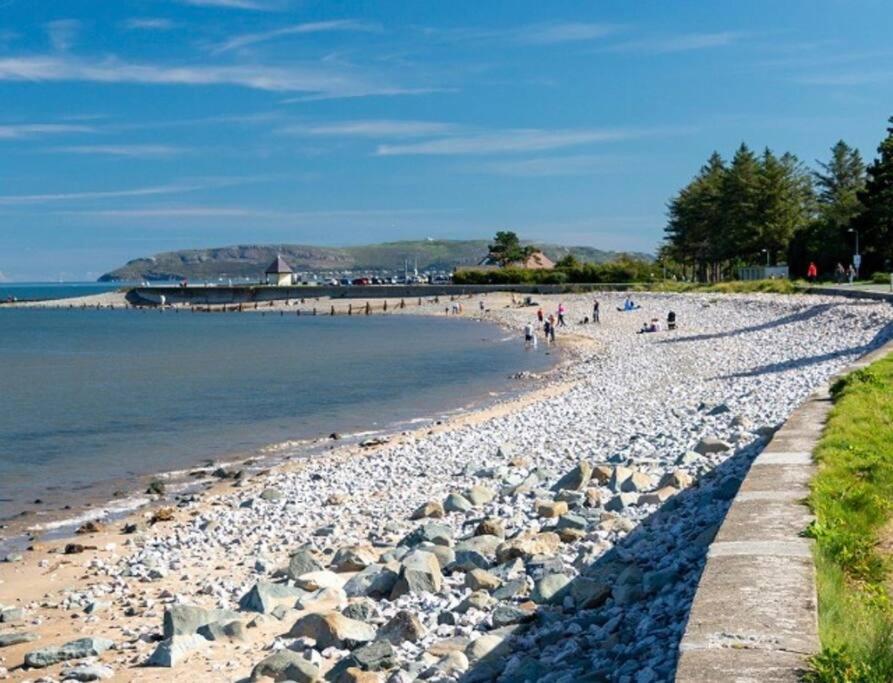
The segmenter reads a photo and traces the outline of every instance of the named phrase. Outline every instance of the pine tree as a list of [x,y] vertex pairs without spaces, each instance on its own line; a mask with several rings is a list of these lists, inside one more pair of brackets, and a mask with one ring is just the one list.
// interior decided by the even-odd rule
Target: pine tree
[[760,164],[757,158],[747,145],[742,143],[736,152],[724,178],[720,205],[723,224],[719,240],[719,256],[721,260],[729,261],[752,262],[764,247],[760,243]]
[[718,153],[714,152],[695,178],[672,199],[668,207],[669,219],[665,230],[667,242],[666,254],[675,261],[692,268],[697,279],[706,279],[711,265],[718,260],[718,242],[722,224],[720,210],[723,182],[726,171],[725,163]]
[[794,155],[786,153],[779,159],[767,147],[760,162],[759,179],[759,194],[757,220],[758,230],[758,244],[754,246],[762,253],[764,249],[768,251],[769,260],[776,261],[779,254],[786,254],[791,240],[797,232],[805,228],[813,217],[814,198],[811,177]]
[[893,116],[889,120],[890,125],[887,129],[887,136],[878,147],[878,156],[868,168],[865,188],[859,195],[863,208],[855,223],[860,235],[869,268],[879,268],[886,265],[885,261],[893,257],[893,248],[890,243],[893,238]]
[[854,217],[860,213],[862,207],[858,195],[865,187],[865,165],[858,151],[850,147],[841,139],[831,148],[832,156],[829,163],[817,162],[823,172],[815,171],[814,176],[818,190],[818,202],[822,220],[829,226],[839,229],[846,229]]

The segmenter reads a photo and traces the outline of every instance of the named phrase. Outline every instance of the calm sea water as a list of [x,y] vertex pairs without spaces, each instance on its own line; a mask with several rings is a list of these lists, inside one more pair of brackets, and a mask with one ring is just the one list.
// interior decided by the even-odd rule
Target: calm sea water
[[17,283],[0,283],[0,302],[5,301],[11,298],[16,300],[25,301],[72,298],[108,292],[120,289],[126,283],[108,283],[86,282],[60,283]]
[[39,496],[50,506],[72,501],[72,494],[152,473],[192,466],[205,459],[248,452],[266,444],[300,438],[373,429],[458,408],[495,390],[508,390],[518,384],[508,376],[520,370],[540,371],[551,364],[551,355],[524,350],[517,337],[495,327],[477,322],[404,316],[360,318],[241,314],[217,315],[146,311],[0,309],[0,517],[16,513]]

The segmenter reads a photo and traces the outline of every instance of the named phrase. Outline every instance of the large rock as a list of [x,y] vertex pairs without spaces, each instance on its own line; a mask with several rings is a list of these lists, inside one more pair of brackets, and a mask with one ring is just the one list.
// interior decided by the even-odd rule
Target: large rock
[[451,526],[440,523],[432,522],[422,525],[413,531],[401,540],[400,545],[410,547],[414,547],[426,542],[446,546],[452,546],[453,542],[453,531]]
[[503,519],[493,517],[483,519],[474,530],[474,536],[491,536],[501,538],[505,538],[505,527]]
[[192,635],[198,632],[201,627],[214,622],[229,622],[239,619],[239,614],[235,611],[220,609],[207,609],[202,607],[189,605],[174,605],[164,611],[163,622],[163,635],[165,639],[180,635]]
[[464,653],[472,666],[486,657],[492,657],[504,655],[508,653],[509,649],[508,645],[504,639],[495,635],[483,635],[469,643]]
[[539,532],[527,531],[501,544],[496,550],[497,561],[503,563],[516,558],[525,559],[537,555],[552,555],[558,550],[561,542],[559,536],[553,532]]
[[340,548],[335,554],[330,564],[330,569],[336,572],[353,572],[361,570],[377,561],[377,554],[371,546],[365,545],[354,545]]
[[474,506],[472,504],[469,500],[460,494],[456,493],[449,493],[445,499],[443,505],[445,512],[454,512],[463,513],[472,510]]
[[378,598],[385,597],[390,595],[398,578],[399,567],[395,563],[391,565],[374,564],[367,567],[349,579],[343,588],[348,597],[365,597]]
[[232,621],[228,622],[215,622],[199,627],[198,634],[210,641],[244,641],[247,639],[244,627],[240,621]]
[[407,610],[400,610],[383,626],[378,630],[377,639],[382,640],[386,640],[394,645],[399,645],[405,642],[416,642],[424,636],[426,631],[423,625],[415,614]]
[[383,671],[393,668],[396,664],[395,652],[393,646],[386,640],[379,639],[355,649],[347,658],[340,663],[337,668],[342,669],[354,667],[364,671]]
[[661,505],[675,495],[678,491],[677,489],[671,486],[664,486],[652,492],[643,494],[639,497],[638,505]]
[[405,557],[401,563],[400,575],[391,593],[391,599],[395,599],[405,594],[435,593],[440,591],[442,584],[442,575],[439,563],[435,555],[417,549]]
[[496,576],[483,569],[477,568],[466,573],[465,578],[465,585],[473,591],[480,590],[493,590],[499,588],[502,584],[502,580]]
[[686,471],[677,469],[663,475],[658,484],[659,487],[672,487],[678,489],[685,489],[692,485],[692,478]]
[[164,667],[173,668],[195,651],[206,648],[209,643],[202,635],[178,635],[164,640],[159,643],[147,662],[147,666]]
[[115,645],[112,641],[104,638],[94,637],[86,637],[77,640],[71,641],[61,646],[48,647],[28,652],[24,659],[25,666],[29,668],[44,668],[65,661],[100,655]]
[[592,609],[600,607],[607,599],[611,594],[612,587],[610,582],[584,576],[579,576],[572,581],[570,585],[570,592],[575,604],[578,609]]
[[581,490],[587,486],[592,476],[592,466],[587,461],[581,461],[579,464],[567,473],[552,487],[553,491],[569,490],[573,491],[577,491]]
[[557,501],[539,500],[535,502],[535,511],[539,517],[548,518],[556,518],[567,513],[569,509],[567,503],[562,501]]
[[536,582],[533,592],[531,594],[531,599],[538,604],[553,603],[560,603],[568,592],[567,587],[572,581],[567,575],[555,573],[547,575]]
[[282,650],[265,658],[254,667],[250,677],[250,681],[259,681],[266,676],[276,681],[291,681],[295,683],[316,683],[322,680],[319,669],[299,653],[289,650]]
[[323,565],[317,561],[310,551],[304,549],[300,549],[290,556],[287,572],[287,577],[293,581],[300,576],[312,572],[324,569]]
[[524,623],[532,620],[536,614],[535,609],[522,607],[517,605],[507,604],[500,604],[495,608],[491,614],[491,621],[494,628],[499,628],[516,624]]
[[266,581],[259,581],[240,599],[239,606],[240,610],[270,614],[278,605],[290,608],[295,607],[299,599],[307,595],[306,591],[283,584],[279,584]]
[[438,501],[428,501],[414,511],[411,517],[412,520],[416,520],[426,518],[442,518],[445,514],[444,506]]
[[731,449],[731,445],[721,439],[714,437],[705,437],[699,441],[693,450],[697,453],[703,455],[725,452]]
[[296,605],[296,609],[318,611],[323,606],[330,608],[338,606],[347,601],[347,596],[343,588],[333,587],[331,588],[322,588],[299,599]]
[[494,499],[496,494],[488,488],[478,485],[473,485],[465,494],[465,498],[475,506],[485,505]]
[[611,498],[605,505],[604,510],[612,512],[619,512],[624,510],[639,503],[639,496],[634,493],[619,493]]
[[298,588],[311,592],[326,588],[340,588],[344,582],[344,579],[334,572],[329,570],[320,570],[299,576],[295,581]]
[[100,664],[83,664],[70,668],[62,669],[62,677],[64,681],[77,681],[86,682],[111,679],[114,675],[114,671],[111,667]]
[[297,620],[287,635],[292,638],[307,637],[313,638],[316,642],[317,648],[321,650],[331,646],[341,649],[352,649],[358,645],[374,640],[376,633],[375,628],[368,624],[348,618],[335,611],[331,612],[308,614]]
[[16,632],[0,633],[0,648],[7,647],[37,640],[38,638],[37,634],[30,632],[20,631]]

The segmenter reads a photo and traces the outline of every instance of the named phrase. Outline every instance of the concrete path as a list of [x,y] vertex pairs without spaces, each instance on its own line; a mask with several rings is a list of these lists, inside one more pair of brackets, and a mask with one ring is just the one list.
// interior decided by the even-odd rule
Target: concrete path
[[[820,651],[814,564],[809,540],[800,536],[813,517],[804,503],[815,468],[812,455],[832,405],[828,389],[835,380],[816,392],[792,414],[752,465],[708,553],[681,646],[676,680],[687,682],[732,681],[765,683],[801,680],[809,656]],[[847,368],[839,376],[867,365],[893,351],[892,341]]]

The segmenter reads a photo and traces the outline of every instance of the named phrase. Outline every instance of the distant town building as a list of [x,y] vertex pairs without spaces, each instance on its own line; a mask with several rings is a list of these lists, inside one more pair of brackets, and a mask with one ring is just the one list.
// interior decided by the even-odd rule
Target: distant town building
[[517,262],[512,264],[513,266],[520,267],[531,270],[551,270],[555,268],[555,263],[550,259],[541,251],[534,251],[522,262]]
[[[506,267],[533,270],[551,270],[555,268],[555,263],[545,255],[542,251],[537,250],[533,251],[522,260],[512,261],[506,264]],[[489,255],[479,262],[478,266],[485,268],[496,268],[500,267],[499,262]]]
[[285,260],[279,254],[265,271],[267,283],[273,285],[284,286],[288,286],[292,285],[292,280],[293,270]]

